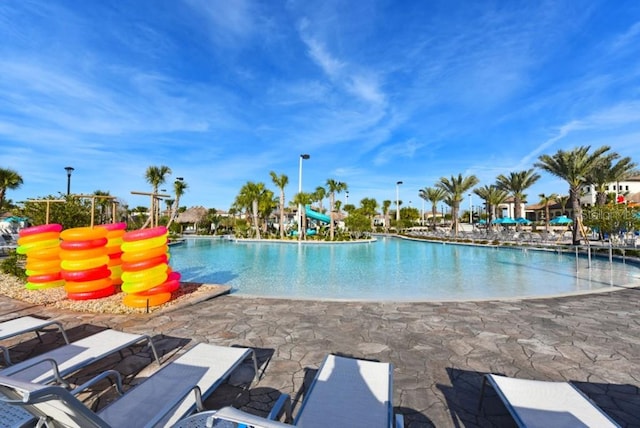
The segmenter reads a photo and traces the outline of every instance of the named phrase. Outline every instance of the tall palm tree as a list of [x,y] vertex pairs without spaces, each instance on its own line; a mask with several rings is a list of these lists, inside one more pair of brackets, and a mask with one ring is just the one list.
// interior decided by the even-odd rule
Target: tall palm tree
[[0,212],[2,212],[2,208],[5,202],[6,190],[9,189],[14,190],[20,187],[23,183],[23,178],[14,170],[7,168],[0,168]]
[[[310,205],[314,197],[309,193],[300,192],[295,194],[292,202],[297,206],[305,207],[308,205]],[[298,233],[299,239],[306,239],[307,222],[306,211],[303,207],[301,214],[301,224],[299,228]]]
[[619,156],[613,154],[590,171],[587,179],[590,184],[594,185],[594,189],[596,193],[596,205],[605,206],[607,199],[607,193],[606,189],[608,184],[613,183],[617,183],[624,180],[629,177],[637,174],[636,168],[637,164],[632,161],[630,157],[624,157],[613,164],[614,156]]
[[[172,173],[171,169],[168,166],[162,165],[160,166],[149,166],[145,173],[145,178],[148,183],[152,185],[152,193],[154,194],[158,193],[158,187],[166,181],[166,176]],[[154,225],[154,219],[157,208],[157,200],[153,195],[151,199],[150,216],[142,227],[142,228],[146,228],[149,224]]]
[[501,189],[496,186],[498,185],[486,185],[479,188],[474,189],[473,192],[483,200],[485,201],[488,215],[488,224],[491,225],[494,218],[496,218],[496,208],[507,200],[509,195],[508,195],[507,191]]
[[582,228],[583,221],[582,216],[582,211],[579,200],[581,188],[588,183],[588,175],[591,170],[612,157],[611,153],[606,153],[610,150],[610,146],[603,146],[590,152],[591,146],[580,146],[569,151],[559,150],[555,155],[541,155],[538,159],[534,166],[566,181],[569,185],[569,197],[573,213],[574,226],[572,230],[573,245],[578,245],[580,241],[578,237],[578,230]]
[[526,195],[524,191],[540,179],[540,175],[532,168],[528,170],[516,172],[510,172],[508,176],[502,175],[502,174],[497,177],[497,187],[510,193],[514,200],[514,217],[518,218],[522,217],[522,212],[521,205],[526,199]]
[[373,198],[363,198],[360,202],[362,213],[370,219],[372,230],[374,227],[374,220],[377,213],[378,202]]
[[280,238],[283,239],[285,235],[284,224],[285,194],[284,190],[287,185],[289,181],[288,175],[282,174],[278,176],[274,171],[270,171],[270,175],[274,184],[278,187],[280,191],[279,206],[279,214],[280,212],[279,220],[279,224]]
[[314,200],[318,202],[319,210],[318,209],[319,212],[323,212],[323,200],[326,196],[327,192],[325,188],[321,186],[317,186],[315,190],[312,195],[314,199]]
[[568,203],[570,202],[570,196],[568,195],[565,195],[561,196],[557,196],[556,201],[560,204],[562,216],[563,215],[567,214],[566,208]]
[[543,204],[545,209],[545,230],[548,231],[549,229],[549,224],[550,216],[549,205],[557,201],[558,195],[554,193],[547,195],[542,193],[539,194],[540,200],[540,204]]
[[251,212],[256,239],[261,239],[259,224],[258,220],[259,216],[259,212],[260,202],[266,191],[265,183],[257,183],[249,181],[241,188],[234,203],[237,208],[246,210],[244,212]]
[[474,186],[479,182],[478,178],[474,175],[463,177],[461,173],[456,177],[452,175],[450,179],[445,177],[440,178],[440,181],[435,184],[435,187],[444,190],[447,196],[444,200],[452,207],[452,229],[457,237],[458,229],[458,213],[460,204],[468,190]]
[[182,180],[176,180],[174,183],[174,188],[175,200],[173,201],[172,208],[170,214],[170,218],[167,225],[167,229],[171,226],[174,221],[176,217],[180,202],[180,198],[184,195],[185,191],[188,187],[188,184]]
[[329,208],[331,221],[330,224],[330,239],[333,240],[334,238],[334,211],[335,195],[344,191],[348,190],[347,184],[333,179],[327,179],[326,184],[329,196],[330,202],[330,206]]
[[390,200],[384,200],[382,204],[382,211],[384,218],[384,229],[385,233],[388,233],[389,225],[389,209],[392,203]]
[[431,220],[433,231],[436,227],[437,204],[445,199],[448,193],[442,188],[438,187],[427,187],[419,190],[419,196],[426,201],[431,202],[431,209],[432,213]]

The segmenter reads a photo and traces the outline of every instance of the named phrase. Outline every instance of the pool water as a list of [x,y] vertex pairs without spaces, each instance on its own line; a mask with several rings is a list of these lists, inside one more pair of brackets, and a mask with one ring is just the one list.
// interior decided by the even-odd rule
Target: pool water
[[232,285],[232,292],[238,295],[306,299],[389,301],[449,300],[544,296],[596,290],[616,286],[640,285],[640,268],[634,264],[615,262],[611,264],[607,259],[591,258],[591,269],[588,260],[582,257],[576,258],[573,254],[505,248],[493,248],[414,241],[381,236],[376,242],[352,244],[300,244],[269,242],[234,242],[218,239],[187,239],[184,244],[171,247],[171,266],[181,274],[184,281]]

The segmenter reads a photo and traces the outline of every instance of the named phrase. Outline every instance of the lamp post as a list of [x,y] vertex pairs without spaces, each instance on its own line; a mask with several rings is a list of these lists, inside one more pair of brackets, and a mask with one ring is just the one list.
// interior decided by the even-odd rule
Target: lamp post
[[401,181],[397,181],[396,184],[396,221],[399,221],[400,219],[399,196],[399,186],[403,184],[403,182]]
[[468,194],[469,198],[469,222],[473,227],[473,211],[472,198],[472,194],[470,193]]
[[[302,170],[303,160],[308,160],[311,156],[308,154],[301,154],[299,158],[299,180],[298,193],[302,193]],[[297,218],[299,230],[298,231],[298,240],[300,240],[303,234],[302,227],[302,208],[303,210],[302,204],[298,204],[298,211]]]
[[72,172],[74,171],[74,168],[70,166],[68,166],[64,168],[66,170],[67,174],[67,195],[70,195],[70,184]]

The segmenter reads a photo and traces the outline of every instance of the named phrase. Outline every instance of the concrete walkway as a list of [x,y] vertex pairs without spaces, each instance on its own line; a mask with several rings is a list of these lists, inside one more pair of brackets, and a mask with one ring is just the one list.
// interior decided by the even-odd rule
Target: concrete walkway
[[[477,408],[483,374],[489,372],[539,380],[572,381],[622,426],[640,426],[640,289],[629,289],[609,293],[534,300],[434,303],[372,303],[280,300],[245,298],[228,295],[156,315],[122,316],[81,314],[29,306],[0,296],[0,320],[27,314],[58,318],[75,335],[89,334],[91,329],[107,327],[153,335],[167,359],[176,350],[200,341],[226,345],[239,345],[259,348],[264,377],[247,392],[230,384],[218,390],[206,404],[214,407],[230,403],[258,414],[266,414],[281,391],[299,399],[303,382],[311,377],[325,355],[330,352],[394,363],[394,402],[397,411],[405,414],[406,427],[440,427],[513,426],[513,421],[492,391],[487,395],[482,412]],[[139,377],[155,370],[146,351],[133,350],[126,365],[121,359],[103,364],[101,370],[110,364]],[[21,358],[20,351],[29,348],[24,342],[11,349]]]

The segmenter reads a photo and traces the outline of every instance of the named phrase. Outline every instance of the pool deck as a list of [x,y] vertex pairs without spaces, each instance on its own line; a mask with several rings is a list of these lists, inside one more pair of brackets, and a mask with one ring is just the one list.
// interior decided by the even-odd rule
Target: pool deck
[[[298,398],[305,378],[309,379],[328,352],[393,362],[394,368],[394,403],[396,411],[405,414],[405,427],[455,427],[514,426],[513,421],[492,390],[486,395],[483,411],[477,409],[483,374],[491,372],[532,379],[573,382],[623,427],[640,426],[640,288],[605,293],[541,299],[468,302],[376,303],[309,301],[245,298],[228,295],[152,315],[92,315],[32,306],[0,296],[0,321],[28,314],[59,319],[70,333],[71,340],[105,327],[150,334],[167,359],[178,348],[191,346],[196,342],[257,347],[264,372],[262,380],[251,385],[248,393],[230,384],[219,389],[205,404],[214,407],[229,403],[258,414],[265,414],[281,391]],[[155,370],[147,351],[135,351],[94,369],[117,368],[129,375],[128,383]],[[11,348],[19,359],[28,357],[37,340],[23,341]],[[62,343],[59,335],[47,334],[42,348]]]

